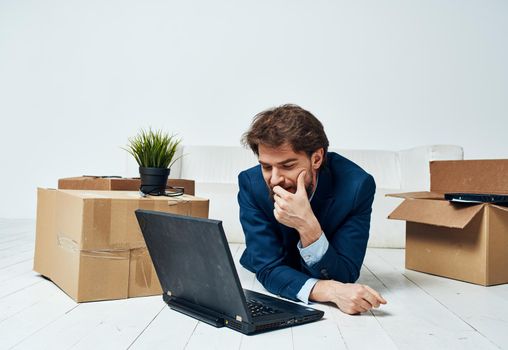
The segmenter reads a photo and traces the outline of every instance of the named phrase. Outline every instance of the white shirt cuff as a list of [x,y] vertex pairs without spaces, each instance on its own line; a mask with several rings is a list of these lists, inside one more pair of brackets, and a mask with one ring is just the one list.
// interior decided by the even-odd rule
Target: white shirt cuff
[[298,241],[297,246],[299,250],[301,256],[306,264],[310,267],[320,261],[325,254],[329,247],[329,243],[324,233],[322,232],[320,237],[318,240],[306,247],[302,247],[301,241]]
[[318,279],[313,278],[309,278],[305,283],[300,290],[297,295],[297,298],[301,301],[307,304],[309,304],[309,297],[313,287],[318,281]]

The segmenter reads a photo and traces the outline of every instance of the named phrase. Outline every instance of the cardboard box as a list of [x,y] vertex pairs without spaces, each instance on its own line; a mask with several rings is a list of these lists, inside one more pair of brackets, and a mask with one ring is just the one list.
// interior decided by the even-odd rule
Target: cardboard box
[[431,191],[435,192],[446,193],[460,192],[469,193],[479,193],[508,194],[508,159],[500,160],[469,160],[447,161],[437,161],[431,162],[430,171],[431,169]]
[[508,160],[467,160],[463,161],[435,161],[430,163],[431,179],[431,191],[396,194],[389,195],[406,199],[390,214],[389,219],[406,220],[406,268],[486,286],[508,283],[508,207],[485,203],[476,204],[452,203],[444,200],[444,193],[452,192],[508,194]]
[[[80,177],[75,177],[59,179],[58,182],[58,189],[90,190],[138,191],[140,187],[140,178],[124,178],[110,177],[88,176],[82,176]],[[184,194],[195,195],[195,183],[193,180],[181,179],[168,179],[167,185],[173,187],[184,187]]]
[[209,200],[186,195],[175,197],[153,197],[141,198],[138,192],[128,191],[97,191],[38,189],[37,217],[34,270],[50,279],[77,302],[98,300],[119,299],[130,297],[160,294],[161,289],[134,212],[138,208],[162,211],[205,218],[208,217]]

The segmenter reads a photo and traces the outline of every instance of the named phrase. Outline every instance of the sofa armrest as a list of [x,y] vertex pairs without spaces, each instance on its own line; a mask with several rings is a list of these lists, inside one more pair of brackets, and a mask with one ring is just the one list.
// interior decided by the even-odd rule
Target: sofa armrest
[[184,155],[181,162],[180,178],[192,179],[199,183],[232,184],[236,184],[238,174],[242,171],[258,164],[257,158],[251,151],[241,147],[215,146],[183,146],[183,153]]
[[430,190],[430,173],[429,162],[435,160],[462,160],[464,156],[462,147],[454,145],[431,145],[427,146],[422,146],[400,151],[399,153],[401,177],[401,188],[405,191],[415,191]]

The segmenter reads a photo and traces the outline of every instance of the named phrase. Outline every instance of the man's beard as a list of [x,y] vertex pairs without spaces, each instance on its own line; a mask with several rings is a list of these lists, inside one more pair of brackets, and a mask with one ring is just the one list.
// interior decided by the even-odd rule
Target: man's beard
[[[312,195],[314,188],[313,183],[312,185],[312,181],[306,188],[307,197],[310,198],[311,194]],[[267,184],[268,189],[269,193],[269,196],[273,203],[274,201],[275,203],[274,195],[276,194],[272,191],[274,190]],[[287,191],[286,188],[285,190]]]

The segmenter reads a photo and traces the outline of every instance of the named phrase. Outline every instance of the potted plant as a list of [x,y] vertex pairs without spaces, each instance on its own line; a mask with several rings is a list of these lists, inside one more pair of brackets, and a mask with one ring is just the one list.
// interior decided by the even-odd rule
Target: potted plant
[[150,127],[148,131],[143,129],[134,137],[129,139],[129,144],[124,149],[132,155],[138,163],[141,182],[140,190],[143,194],[158,195],[166,195],[166,186],[171,166],[179,157],[174,159],[178,145],[180,144],[181,140],[160,130],[152,130]]

